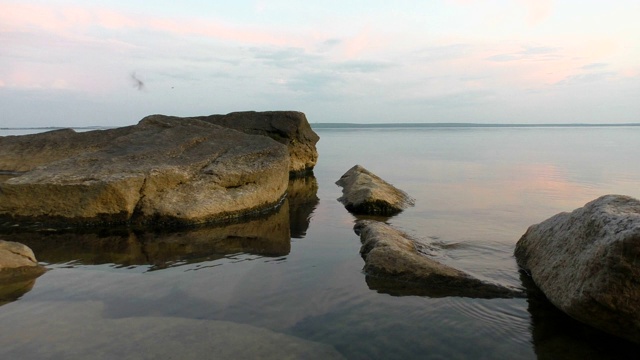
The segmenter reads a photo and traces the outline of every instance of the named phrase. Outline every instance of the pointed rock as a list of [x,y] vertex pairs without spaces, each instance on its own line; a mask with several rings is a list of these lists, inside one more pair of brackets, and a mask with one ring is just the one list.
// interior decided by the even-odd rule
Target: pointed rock
[[349,211],[355,214],[384,215],[387,216],[395,215],[408,207],[414,205],[414,200],[403,191],[396,188],[360,165],[356,165],[346,172],[335,184],[342,187],[343,196],[338,199],[345,207]]
[[524,296],[522,292],[495,284],[484,282],[462,271],[441,263],[418,252],[416,242],[400,231],[382,222],[367,220],[359,220],[355,226],[356,233],[359,233],[362,244],[360,252],[365,262],[364,269],[368,276],[367,282],[373,285],[376,290],[397,295],[422,295],[435,297],[452,296],[458,296],[484,298],[506,298]]

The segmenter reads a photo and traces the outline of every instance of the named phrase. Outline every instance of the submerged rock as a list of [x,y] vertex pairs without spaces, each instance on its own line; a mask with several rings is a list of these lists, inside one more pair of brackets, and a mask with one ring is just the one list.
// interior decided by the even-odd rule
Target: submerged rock
[[336,183],[343,188],[342,192],[343,196],[338,199],[350,212],[357,214],[384,215],[394,215],[414,204],[414,200],[408,196],[405,192],[396,188],[360,165],[356,165],[346,172]]
[[246,112],[235,112],[224,115],[217,115],[205,116],[196,118],[210,123],[230,128],[250,134],[267,136],[287,146],[290,157],[290,173],[294,176],[308,174],[314,167],[319,157],[315,146],[319,139],[318,135],[312,130],[304,113],[293,111],[272,111],[262,112],[248,111]]
[[[42,134],[43,143],[33,134],[26,140],[18,138],[0,143],[0,166],[9,171],[26,171],[0,184],[0,217],[6,222],[41,222],[51,224],[150,223],[157,224],[192,224],[233,219],[271,209],[279,205],[286,191],[289,175],[289,157],[287,147],[265,136],[254,136],[194,119],[159,117],[147,117],[137,125],[124,128],[72,134],[67,131]],[[31,160],[31,165],[23,167],[13,158],[23,150],[39,160]],[[62,149],[53,155],[48,151],[58,146]],[[79,149],[78,144],[87,144],[83,152]],[[78,142],[71,146],[67,141]]]
[[561,213],[529,228],[516,245],[515,254],[519,266],[529,274],[535,283],[555,306],[577,320],[612,334],[640,343],[640,201],[626,196],[608,195],[599,198],[570,213]]
[[0,240],[0,283],[4,284],[10,282],[21,281],[41,275],[45,270],[39,265],[33,252],[30,248],[23,244],[15,242]]
[[0,337],[0,357],[4,359],[207,359],[344,359],[342,355],[332,346],[281,333],[262,327],[219,320],[195,319],[173,316],[131,316],[114,318],[107,313],[108,305],[98,301],[31,301],[20,305],[17,310],[0,312],[0,322],[11,325],[5,329]]
[[424,295],[437,297],[446,296],[459,296],[485,298],[523,296],[522,292],[494,284],[484,282],[464,272],[438,262],[418,252],[416,242],[400,231],[382,222],[367,220],[358,220],[355,226],[356,233],[359,233],[362,244],[360,252],[365,262],[364,269],[368,276],[367,281],[371,287],[379,291],[397,295]]

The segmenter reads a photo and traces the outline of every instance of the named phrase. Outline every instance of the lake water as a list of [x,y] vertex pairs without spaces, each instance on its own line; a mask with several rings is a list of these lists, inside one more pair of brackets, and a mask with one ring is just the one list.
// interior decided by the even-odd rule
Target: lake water
[[604,194],[622,194],[640,198],[640,127],[484,127],[318,129],[320,158],[312,178],[291,182],[291,197],[279,211],[266,219],[220,228],[197,228],[189,231],[140,233],[121,229],[105,229],[92,233],[4,233],[1,238],[27,243],[50,270],[35,281],[0,291],[0,358],[279,358],[416,359],[604,359],[637,358],[640,347],[609,336],[573,321],[536,296],[516,299],[473,299],[451,294],[422,294],[409,288],[402,291],[390,289],[365,276],[359,250],[360,242],[353,230],[354,219],[337,200],[342,190],[333,183],[355,163],[363,166],[414,197],[416,205],[394,217],[381,219],[426,243],[437,243],[443,250],[438,259],[482,279],[507,286],[525,288],[513,256],[515,244],[528,227],[562,211],[570,211]]

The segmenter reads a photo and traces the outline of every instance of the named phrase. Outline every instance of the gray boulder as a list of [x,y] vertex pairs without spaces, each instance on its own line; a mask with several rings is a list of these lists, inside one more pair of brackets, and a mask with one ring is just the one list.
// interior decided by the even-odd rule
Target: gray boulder
[[358,214],[383,215],[388,216],[396,214],[410,206],[414,206],[414,200],[408,196],[405,192],[396,188],[360,165],[356,165],[347,171],[335,184],[342,187],[343,196],[337,199],[344,205],[346,209],[353,213]]
[[424,245],[419,244],[404,233],[382,222],[367,220],[358,220],[355,226],[356,233],[359,233],[362,244],[360,252],[365,262],[364,270],[367,275],[367,281],[371,287],[379,291],[396,295],[424,295],[433,297],[454,296],[476,297],[481,298],[508,297],[525,296],[522,292],[495,284],[484,282],[464,272],[441,263],[425,255]]
[[[226,221],[272,209],[280,204],[287,188],[289,175],[289,157],[287,147],[265,136],[254,136],[198,120],[163,117],[149,117],[130,127],[73,134],[66,131],[57,132],[64,139],[56,139],[55,134],[44,134],[44,145],[34,136],[25,145],[34,157],[42,155],[41,165],[34,168],[11,167],[10,160],[2,163],[6,171],[23,170],[27,171],[0,183],[0,217],[6,222],[36,221],[51,224],[96,224],[113,223],[194,224],[207,222]],[[66,141],[79,141],[76,145],[61,145],[70,149],[58,151],[59,160],[54,160],[46,149],[57,143],[66,144]],[[19,151],[20,146],[9,146],[7,151],[0,146],[4,158],[12,158],[6,153]],[[78,149],[79,144],[88,144],[84,152]],[[32,150],[31,146],[42,147],[41,151]]]
[[555,306],[577,320],[612,334],[640,343],[640,201],[630,197],[617,195],[608,195],[599,198],[570,213],[561,213],[529,228],[516,245],[515,256],[520,267],[530,275],[535,283]]
[[17,280],[21,280],[27,278],[36,277],[44,272],[44,268],[39,265],[32,250],[25,245],[15,242],[0,240],[0,283],[12,282]]
[[245,112],[235,112],[224,115],[216,115],[197,117],[196,118],[210,123],[230,128],[250,134],[267,136],[287,146],[290,157],[290,172],[292,176],[305,175],[313,169],[318,159],[318,154],[315,146],[319,139],[318,135],[312,130],[304,113],[293,111],[272,111],[262,112],[249,111]]

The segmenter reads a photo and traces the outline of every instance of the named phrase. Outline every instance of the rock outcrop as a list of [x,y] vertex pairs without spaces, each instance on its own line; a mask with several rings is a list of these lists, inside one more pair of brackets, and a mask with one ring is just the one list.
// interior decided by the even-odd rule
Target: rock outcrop
[[312,130],[304,113],[292,111],[274,111],[260,112],[249,111],[245,112],[235,112],[224,115],[216,115],[197,117],[194,118],[250,134],[267,136],[287,146],[290,157],[290,172],[292,176],[304,175],[312,171],[319,157],[315,146],[319,139],[318,135]]
[[561,213],[529,228],[516,245],[515,254],[519,266],[530,275],[535,283],[555,306],[577,320],[612,334],[640,343],[640,201],[626,196],[608,195],[599,198],[570,213]]
[[384,223],[370,220],[358,220],[355,226],[356,233],[359,233],[362,244],[360,252],[365,262],[364,270],[368,277],[366,281],[378,291],[399,295],[407,295],[411,294],[437,297],[444,296],[459,296],[485,298],[525,296],[522,292],[502,286],[481,281],[464,272],[436,261],[419,252],[420,245],[400,231]]
[[405,192],[396,188],[360,165],[356,165],[347,171],[335,184],[342,187],[343,196],[338,199],[345,207],[349,211],[355,214],[381,215],[390,216],[398,213],[410,206],[413,206],[414,200],[408,196]]
[[[103,224],[108,223],[157,224],[191,224],[229,220],[272,209],[280,204],[286,191],[289,177],[289,158],[287,147],[265,136],[254,136],[199,120],[167,117],[147,117],[137,125],[118,129],[72,134],[67,131],[58,132],[63,138],[58,140],[52,132],[41,135],[48,140],[40,142],[36,135],[31,135],[24,144],[31,157],[44,157],[30,162],[39,166],[20,167],[19,161],[11,160],[22,149],[19,137],[0,143],[1,157],[0,170],[25,172],[0,183],[0,220],[7,222],[41,222],[49,224]],[[48,150],[59,146],[61,150],[52,155]],[[81,151],[78,144],[90,144]],[[67,141],[77,141],[75,145],[67,144]]]
[[16,280],[23,280],[26,278],[32,278],[38,276],[44,272],[44,268],[38,265],[38,263],[32,250],[28,247],[20,243],[8,241],[0,240],[0,283],[12,282]]

